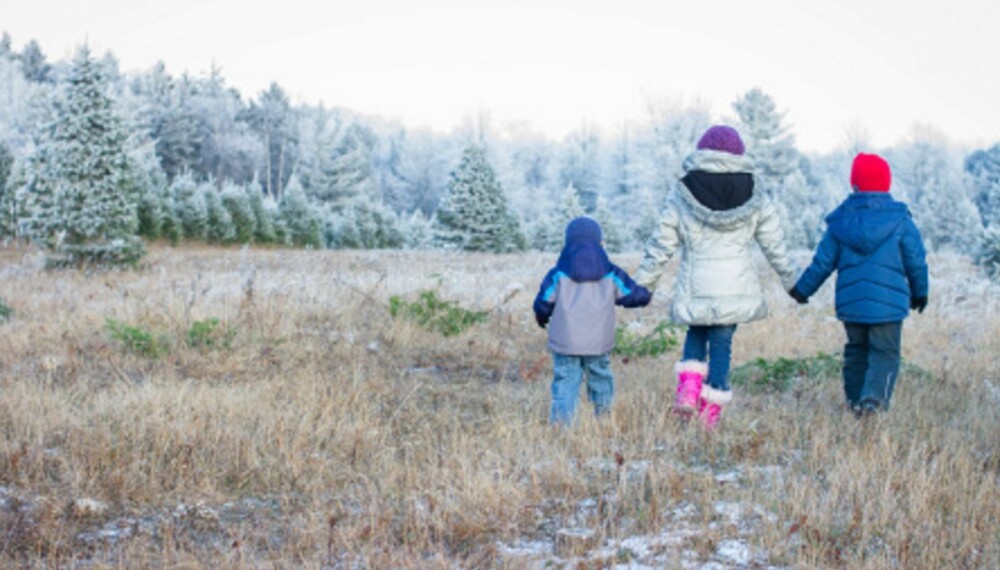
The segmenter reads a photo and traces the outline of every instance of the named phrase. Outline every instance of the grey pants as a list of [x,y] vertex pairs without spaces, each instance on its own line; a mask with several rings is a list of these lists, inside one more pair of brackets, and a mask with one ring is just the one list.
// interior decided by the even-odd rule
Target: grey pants
[[879,409],[888,410],[900,366],[902,322],[875,324],[861,324],[844,322],[848,340],[844,349],[844,362],[843,373],[845,394],[848,404],[854,408],[866,401],[876,404]]

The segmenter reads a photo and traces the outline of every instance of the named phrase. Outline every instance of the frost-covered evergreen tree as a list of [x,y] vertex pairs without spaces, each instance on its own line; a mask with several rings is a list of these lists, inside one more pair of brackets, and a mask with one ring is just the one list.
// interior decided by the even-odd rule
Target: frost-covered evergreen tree
[[408,216],[402,219],[400,225],[401,232],[404,238],[404,245],[405,249],[422,250],[432,248],[434,235],[433,230],[433,220],[424,215],[421,211],[415,210]]
[[228,212],[233,224],[235,242],[242,244],[250,244],[254,242],[256,227],[256,217],[249,197],[245,189],[231,182],[224,184],[220,195],[222,203]]
[[265,193],[273,198],[279,198],[290,177],[298,155],[298,137],[296,116],[286,93],[278,84],[272,83],[268,90],[261,93],[257,101],[252,103],[245,113],[246,120],[264,141],[264,158],[261,179]]
[[758,88],[753,88],[734,103],[733,107],[740,119],[740,132],[745,142],[747,156],[753,161],[755,168],[756,190],[761,191],[771,197],[779,211],[784,226],[786,239],[794,246],[811,249],[816,245],[822,233],[825,204],[818,200],[809,187],[802,169],[803,158],[796,149],[794,138],[785,124],[785,112],[779,112],[771,97]]
[[291,244],[304,247],[319,248],[323,245],[320,220],[318,214],[310,203],[298,178],[292,175],[279,202],[280,217],[287,232],[288,239]]
[[399,221],[395,213],[391,209],[379,202],[358,197],[344,208],[331,214],[326,233],[327,246],[333,248],[374,249],[386,249],[399,248],[404,245],[403,235],[399,228]]
[[260,244],[274,243],[278,241],[275,225],[274,209],[267,207],[259,184],[255,179],[246,189],[247,195],[254,218],[254,242]]
[[230,243],[236,239],[236,228],[228,210],[224,207],[220,193],[210,181],[198,187],[203,196],[206,205],[207,221],[206,235],[208,243]]
[[368,199],[381,199],[371,163],[373,147],[375,143],[374,135],[369,129],[359,124],[352,124],[346,131],[342,140],[335,151],[335,156],[327,168],[326,177],[326,188],[315,190],[314,197],[322,202],[331,204],[335,209],[342,209],[347,207],[359,198]]
[[[11,161],[10,169],[3,181],[5,189],[0,198],[0,240],[20,237],[20,223],[24,213],[24,204],[25,200],[24,183],[25,174],[23,161]],[[1,177],[4,172],[0,172]]]
[[933,131],[918,132],[910,144],[893,150],[889,155],[893,176],[893,191],[905,198],[924,239],[932,249],[948,249],[969,254],[973,254],[982,235],[982,220],[971,198],[967,180],[963,175],[961,160],[947,145],[942,135]]
[[593,128],[586,127],[569,135],[563,143],[562,150],[559,159],[559,181],[562,187],[573,185],[580,197],[580,202],[586,212],[593,212],[596,207],[598,196],[601,192],[605,178],[602,157],[602,142],[597,131]]
[[25,46],[20,53],[19,58],[24,76],[30,81],[39,83],[50,81],[51,66],[47,61],[45,56],[36,40],[32,39]]
[[540,249],[547,251],[558,251],[563,247],[565,229],[571,220],[586,215],[584,208],[581,203],[579,192],[570,184],[565,187],[554,215],[547,218],[546,228],[543,237],[539,231],[532,239],[541,245]]
[[603,196],[598,197],[597,206],[595,211],[593,217],[601,226],[604,246],[607,251],[613,253],[617,253],[624,250],[625,240],[616,218],[609,208],[607,201]]
[[1000,228],[1000,142],[985,150],[977,150],[965,159],[965,170],[972,179],[974,203],[978,209],[984,225],[988,228]]
[[64,94],[55,101],[54,120],[43,128],[36,150],[29,162],[28,199],[33,235],[51,248],[55,254],[49,260],[55,264],[106,263],[135,263],[143,253],[142,244],[135,235],[138,228],[137,207],[138,197],[129,181],[129,166],[126,151],[126,136],[107,91],[108,85],[103,71],[85,46],[78,51],[66,83]]
[[264,197],[262,204],[265,213],[264,217],[259,219],[270,220],[270,227],[273,237],[270,243],[285,245],[293,245],[291,232],[282,214],[279,202],[270,197]]
[[208,213],[204,195],[199,189],[198,185],[193,176],[190,172],[185,172],[176,177],[170,187],[175,214],[181,223],[182,233],[185,239],[199,241],[206,241],[208,229]]
[[633,245],[639,249],[643,248],[653,235],[660,220],[661,200],[657,200],[655,194],[649,188],[640,188],[636,194],[635,201],[639,206],[631,218],[630,233]]
[[525,241],[520,231],[519,222],[507,205],[506,198],[482,147],[472,145],[464,150],[460,163],[451,174],[448,190],[437,213],[435,228],[435,241],[445,247],[473,251],[507,252],[523,249]]
[[126,142],[128,162],[127,184],[133,188],[132,192],[137,196],[138,234],[148,239],[155,239],[160,237],[163,226],[165,213],[161,204],[163,191],[167,186],[166,176],[155,153],[155,142],[138,134],[133,134]]
[[12,175],[15,158],[8,145],[0,140],[0,204],[4,203],[8,197],[8,194],[12,196],[13,192]]

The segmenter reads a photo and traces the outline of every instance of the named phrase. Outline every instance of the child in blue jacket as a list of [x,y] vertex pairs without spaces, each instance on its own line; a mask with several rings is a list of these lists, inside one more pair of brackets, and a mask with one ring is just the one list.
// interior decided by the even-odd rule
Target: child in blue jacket
[[565,232],[565,244],[557,263],[545,276],[533,305],[537,324],[544,328],[548,325],[548,347],[553,353],[554,373],[550,422],[554,424],[571,424],[574,418],[581,381],[586,371],[588,397],[595,407],[595,413],[601,415],[609,410],[614,392],[614,382],[609,356],[615,340],[615,304],[628,308],[646,306],[652,296],[647,289],[636,284],[626,272],[611,263],[601,244],[602,234],[599,224],[590,218],[580,217],[569,222]]
[[912,308],[922,313],[928,302],[928,270],[921,236],[905,204],[894,200],[888,193],[891,185],[891,171],[886,161],[877,155],[861,153],[853,160],[851,182],[854,192],[826,218],[827,228],[811,264],[789,293],[800,303],[805,303],[835,269],[838,273],[836,287],[836,315],[845,325],[847,337],[844,353],[843,378],[847,403],[859,417],[888,409],[899,370],[902,323]]

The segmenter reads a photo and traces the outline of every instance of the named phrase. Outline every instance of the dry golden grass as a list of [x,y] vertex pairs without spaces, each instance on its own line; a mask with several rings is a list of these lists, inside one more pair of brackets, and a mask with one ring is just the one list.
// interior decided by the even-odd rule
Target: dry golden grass
[[[614,362],[618,389],[612,417],[596,422],[582,401],[580,423],[569,431],[547,426],[550,363],[529,309],[532,295],[554,256],[537,254],[502,256],[401,252],[320,252],[154,248],[141,271],[114,273],[44,272],[37,250],[0,249],[0,298],[16,311],[13,321],[0,325],[0,566],[163,568],[441,568],[602,567],[631,562],[659,567],[740,566],[815,568],[1000,568],[1000,351],[998,293],[959,258],[933,258],[931,307],[904,326],[904,356],[931,375],[903,374],[890,414],[862,424],[844,411],[838,377],[805,379],[787,392],[752,395],[739,391],[719,431],[708,436],[670,416],[673,356]],[[734,362],[839,352],[844,332],[832,316],[830,286],[800,310],[762,268],[773,313],[770,319],[740,327],[734,342]],[[387,299],[430,288],[468,308],[490,310],[489,322],[448,339],[387,315]],[[558,529],[580,525],[596,531],[601,548],[569,561],[544,550]],[[106,318],[148,330],[169,349],[156,359],[129,352],[105,327]],[[183,342],[193,323],[212,318],[235,332],[228,348],[189,347]],[[652,325],[665,316],[670,273],[650,309],[619,314]],[[743,561],[725,554],[735,540],[753,553]],[[639,256],[626,254],[615,261],[634,270]],[[525,288],[504,302],[516,282]]]

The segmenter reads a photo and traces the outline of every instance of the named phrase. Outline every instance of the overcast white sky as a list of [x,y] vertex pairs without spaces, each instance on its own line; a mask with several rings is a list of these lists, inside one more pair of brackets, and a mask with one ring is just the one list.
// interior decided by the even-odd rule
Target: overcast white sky
[[560,1],[552,0],[371,0],[339,1],[175,0],[155,2],[136,0],[0,0],[0,30],[9,31],[18,50],[30,39],[37,39],[50,60],[65,58],[85,41],[97,52],[113,51],[124,71],[145,70],[161,59],[171,73],[205,74],[214,61],[229,83],[251,98],[275,80],[299,102],[319,102],[398,119],[408,126],[449,130],[471,114],[487,108],[497,123],[521,122],[557,138],[587,122],[612,131],[626,119],[642,119],[648,101],[706,102],[718,122],[732,116],[731,102],[755,85],[768,93],[787,114],[801,150],[826,151],[843,144],[848,129],[864,129],[877,147],[905,140],[916,124],[933,126],[955,143],[986,147],[1000,140],[1000,2],[993,0],[812,0]]

